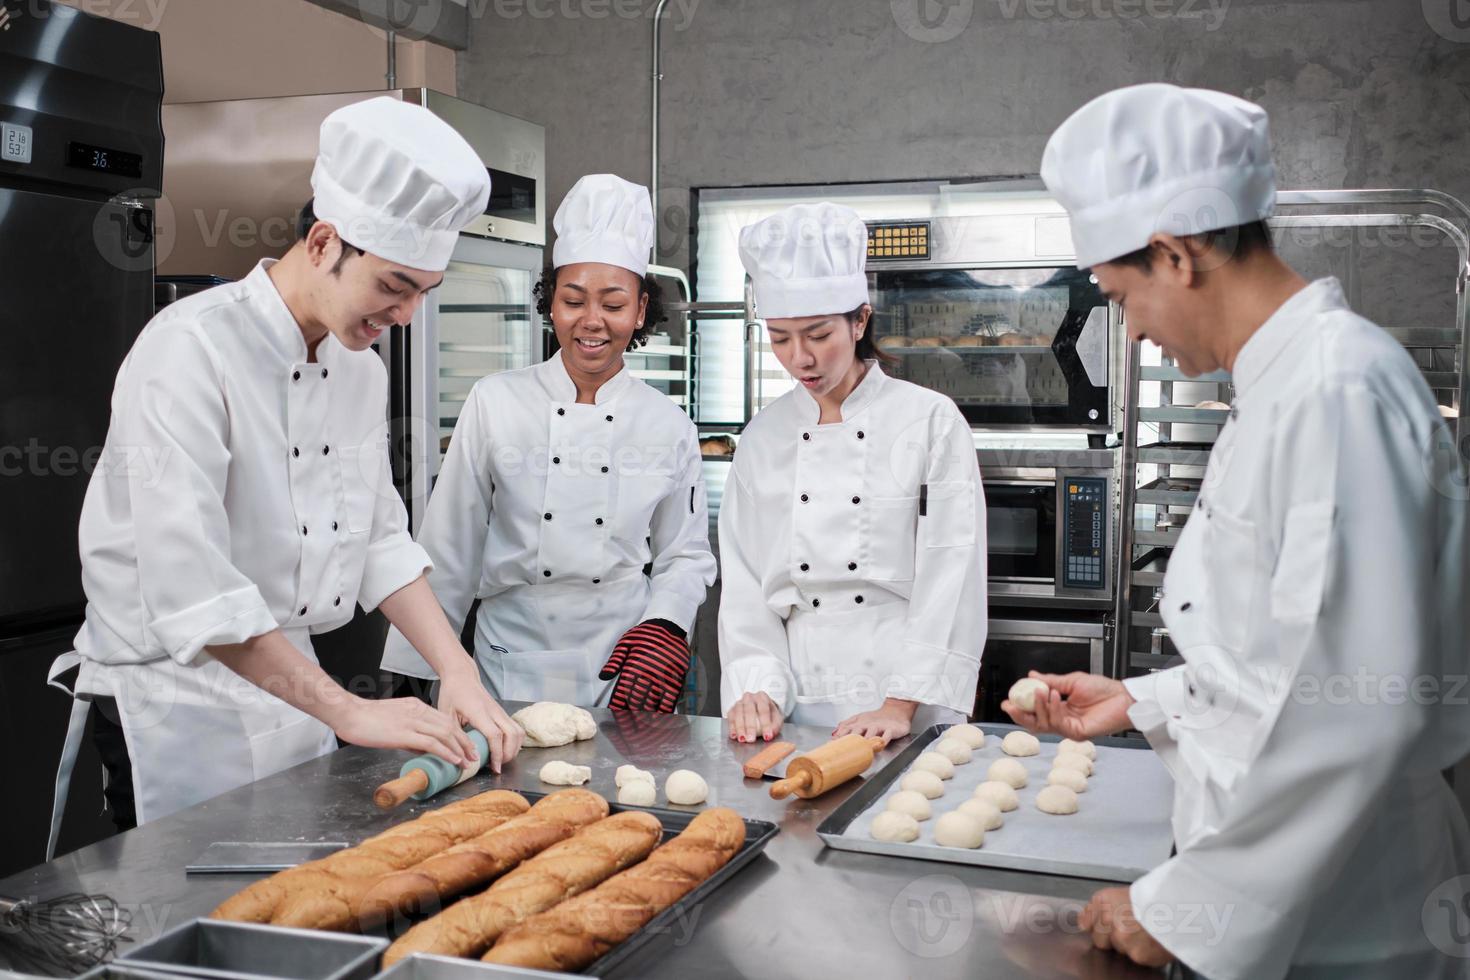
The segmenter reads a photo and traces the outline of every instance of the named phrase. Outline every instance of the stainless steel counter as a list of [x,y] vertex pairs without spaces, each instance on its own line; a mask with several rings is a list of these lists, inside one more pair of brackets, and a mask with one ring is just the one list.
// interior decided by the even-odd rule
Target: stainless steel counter
[[[134,912],[133,938],[141,940],[208,911],[251,879],[245,877],[184,875],[183,867],[215,841],[356,841],[445,802],[492,788],[545,790],[536,773],[552,757],[593,768],[591,788],[615,800],[614,770],[629,761],[660,777],[679,767],[703,773],[712,788],[709,804],[730,806],[745,816],[777,822],[782,830],[756,861],[616,971],[615,977],[850,977],[1125,978],[1162,976],[1092,948],[1076,926],[1076,915],[1100,882],[827,850],[816,836],[815,827],[853,791],[846,786],[815,800],[771,800],[767,783],[743,780],[738,763],[761,747],[732,744],[717,718],[594,711],[600,724],[597,739],[556,749],[528,750],[498,778],[480,776],[430,801],[383,815],[371,802],[371,789],[396,775],[404,755],[356,748],[345,749],[0,881],[0,896],[48,897],[72,891],[109,893]],[[825,742],[827,731],[793,726],[782,734],[805,749]],[[895,755],[902,742],[882,753],[877,765]]]

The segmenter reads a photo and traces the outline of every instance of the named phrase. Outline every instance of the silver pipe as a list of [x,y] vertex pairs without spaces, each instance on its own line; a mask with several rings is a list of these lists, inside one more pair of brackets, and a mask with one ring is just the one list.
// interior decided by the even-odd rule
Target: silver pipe
[[1139,421],[1138,393],[1141,379],[1140,343],[1125,337],[1123,374],[1125,397],[1123,435],[1119,465],[1119,504],[1115,562],[1115,598],[1112,675],[1116,679],[1125,679],[1131,666],[1132,598],[1132,570],[1137,469],[1139,456],[1137,433]]
[[386,37],[387,41],[387,58],[386,87],[389,91],[397,88],[396,55],[396,43],[397,37],[396,30],[390,27],[387,31]]
[[660,102],[662,74],[661,65],[661,38],[662,16],[670,0],[660,0],[652,16],[651,163],[650,189],[652,207],[656,223],[652,260],[657,261],[657,232],[660,222]]

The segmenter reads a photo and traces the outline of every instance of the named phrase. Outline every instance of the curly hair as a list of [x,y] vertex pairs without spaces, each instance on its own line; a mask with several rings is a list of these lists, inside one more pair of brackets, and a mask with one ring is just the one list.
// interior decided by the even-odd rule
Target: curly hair
[[[641,285],[641,294],[647,297],[647,306],[643,326],[634,331],[626,351],[631,352],[645,345],[654,328],[669,319],[663,303],[663,290],[652,276],[644,275]],[[536,299],[536,310],[546,321],[550,321],[552,301],[557,285],[557,269],[547,267],[532,291]]]

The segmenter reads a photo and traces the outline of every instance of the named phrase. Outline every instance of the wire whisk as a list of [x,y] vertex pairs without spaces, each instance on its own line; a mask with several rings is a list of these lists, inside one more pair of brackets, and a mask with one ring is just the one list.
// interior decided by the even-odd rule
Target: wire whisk
[[11,966],[53,976],[73,976],[111,958],[119,942],[131,941],[124,935],[133,922],[131,914],[108,896],[69,894],[45,901],[0,899],[0,959],[11,960]]

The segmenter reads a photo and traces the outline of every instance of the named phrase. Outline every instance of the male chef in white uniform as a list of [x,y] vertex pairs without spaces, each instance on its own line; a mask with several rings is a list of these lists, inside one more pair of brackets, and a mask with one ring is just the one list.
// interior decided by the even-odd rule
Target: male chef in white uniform
[[1469,710],[1444,703],[1467,668],[1463,611],[1466,577],[1465,498],[1451,439],[1414,362],[1386,332],[1349,310],[1336,279],[1306,282],[1275,255],[1264,223],[1276,200],[1266,115],[1259,107],[1222,93],[1155,84],[1114,91],[1084,106],[1059,128],[1045,150],[1042,178],[1070,214],[1078,267],[1090,267],[1105,295],[1122,305],[1130,337],[1159,343],[1188,375],[1228,370],[1236,402],[1211,454],[1200,495],[1168,567],[1161,611],[1184,665],[1120,682],[1091,675],[1041,676],[1052,688],[1033,713],[1003,705],[1024,726],[1080,738],[1135,727],[1145,734],[1175,777],[1174,833],[1177,854],[1129,887],[1101,890],[1081,915],[1096,944],[1153,966],[1176,960],[1210,980],[1271,980],[1292,977],[1463,978],[1470,974],[1470,949],[1438,949],[1426,933],[1432,891],[1470,870],[1470,833],[1441,772],[1470,752]]
[[[333,750],[338,736],[355,744],[430,752],[459,765],[476,757],[462,723],[485,732],[495,770],[519,749],[522,731],[487,694],[424,578],[432,563],[407,532],[405,512],[391,482],[385,429],[386,371],[371,347],[392,324],[408,324],[426,292],[440,284],[460,230],[483,210],[489,194],[488,171],[458,133],[422,108],[382,97],[341,108],[325,120],[312,181],[315,220],[281,261],[263,261],[246,278],[173,304],[147,324],[117,375],[103,463],[90,482],[79,531],[88,612],[73,653],[59,659],[51,675],[81,665],[53,816],[52,847],[89,702],[101,701],[122,731],[131,765],[114,767],[112,781],[130,778],[138,823],[152,820]],[[345,625],[356,606],[381,609],[444,679],[437,710],[415,699],[366,700],[341,689],[318,667],[308,635]]]

